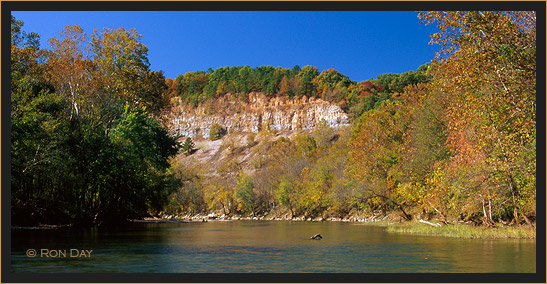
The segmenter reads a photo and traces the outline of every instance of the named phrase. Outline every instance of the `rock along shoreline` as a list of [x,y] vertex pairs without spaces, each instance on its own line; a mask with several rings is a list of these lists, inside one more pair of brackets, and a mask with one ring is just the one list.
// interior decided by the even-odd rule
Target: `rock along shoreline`
[[388,221],[399,222],[398,217],[387,215],[379,217],[377,216],[366,217],[358,216],[354,216],[342,218],[338,217],[330,217],[324,218],[320,217],[310,218],[312,217],[296,216],[291,218],[289,214],[286,214],[282,216],[243,216],[237,215],[231,216],[211,214],[206,215],[204,214],[199,214],[195,215],[163,215],[159,217],[146,217],[142,219],[136,219],[130,220],[131,222],[150,223],[173,223],[196,222],[223,221],[250,220],[281,221],[295,221],[318,222],[330,221],[339,222],[359,222],[368,223],[384,221]]

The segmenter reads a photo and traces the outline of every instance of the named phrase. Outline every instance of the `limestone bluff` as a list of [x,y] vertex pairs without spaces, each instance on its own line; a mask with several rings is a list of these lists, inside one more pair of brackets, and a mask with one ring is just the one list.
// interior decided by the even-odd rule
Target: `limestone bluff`
[[208,138],[211,126],[218,123],[229,132],[239,132],[256,133],[264,129],[268,129],[280,131],[292,131],[313,129],[321,120],[325,120],[330,127],[337,128],[349,124],[348,115],[336,104],[327,102],[313,97],[309,98],[305,96],[292,98],[285,96],[268,97],[262,93],[248,93],[248,101],[233,100],[231,94],[209,100],[195,107],[180,103],[180,99],[176,98],[172,101],[170,110],[164,113],[162,117],[163,122],[172,135],[195,138]]

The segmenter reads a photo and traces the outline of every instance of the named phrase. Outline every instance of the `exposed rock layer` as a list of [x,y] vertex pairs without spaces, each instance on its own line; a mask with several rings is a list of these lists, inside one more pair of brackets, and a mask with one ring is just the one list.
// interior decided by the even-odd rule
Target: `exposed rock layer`
[[197,107],[190,107],[179,103],[174,105],[169,113],[164,116],[164,121],[171,133],[184,137],[201,138],[208,138],[211,126],[218,123],[229,132],[252,132],[256,133],[263,129],[268,129],[280,131],[293,131],[314,128],[321,120],[325,120],[329,126],[336,128],[348,124],[348,115],[341,110],[339,106],[319,99],[303,97],[290,99],[288,96],[268,97],[261,93],[250,93],[248,102],[234,101],[230,94],[207,102]]

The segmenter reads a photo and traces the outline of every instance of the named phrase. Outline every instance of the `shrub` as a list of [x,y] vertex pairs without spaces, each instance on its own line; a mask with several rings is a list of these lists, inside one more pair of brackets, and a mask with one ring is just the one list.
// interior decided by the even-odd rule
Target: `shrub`
[[247,137],[247,147],[251,148],[252,147],[258,144],[259,143],[255,140],[256,138],[256,134],[252,133],[248,136]]
[[240,147],[240,146],[237,140],[238,138],[232,134],[233,135],[228,135],[223,139],[222,146],[223,149],[227,149],[228,150],[230,154],[236,153],[241,151],[244,150],[244,147]]
[[183,145],[182,146],[182,150],[185,154],[187,156],[191,154],[194,148],[194,143],[190,137],[187,137]]
[[214,124],[211,128],[209,134],[209,139],[213,141],[219,139],[226,134],[226,130],[220,125],[218,124]]

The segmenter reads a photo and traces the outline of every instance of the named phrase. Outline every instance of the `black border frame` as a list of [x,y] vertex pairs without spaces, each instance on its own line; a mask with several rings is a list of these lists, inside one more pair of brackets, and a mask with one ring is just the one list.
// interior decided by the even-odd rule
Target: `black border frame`
[[[85,1],[70,2],[60,1],[2,1],[1,6],[1,25],[2,29],[1,46],[1,72],[1,119],[1,148],[2,156],[1,171],[2,175],[1,210],[2,253],[1,282],[69,283],[73,282],[90,283],[118,282],[123,283],[179,283],[186,282],[203,283],[207,282],[248,283],[300,282],[307,283],[363,283],[367,282],[384,283],[390,282],[431,283],[483,282],[488,283],[546,283],[545,248],[545,203],[538,202],[537,231],[536,269],[536,273],[440,273],[436,274],[420,273],[298,273],[192,273],[185,274],[171,273],[130,273],[126,274],[110,273],[11,273],[11,225],[10,202],[11,185],[10,120],[9,114],[11,108],[10,99],[10,48],[10,33],[7,27],[10,26],[11,11],[170,11],[174,10],[189,11],[344,11],[353,10],[376,11],[464,10],[535,10],[537,18],[537,51],[537,82],[536,97],[539,105],[537,126],[540,130],[537,140],[536,152],[540,153],[538,167],[541,173],[545,173],[545,119],[546,71],[545,67],[546,1],[470,1],[466,2],[448,1],[425,2],[393,1],[386,2],[372,1],[322,1],[318,2],[298,1],[263,1],[258,2],[238,1],[177,1],[138,1],[134,2],[118,1],[105,2]],[[537,200],[545,201],[545,177],[537,180]]]

